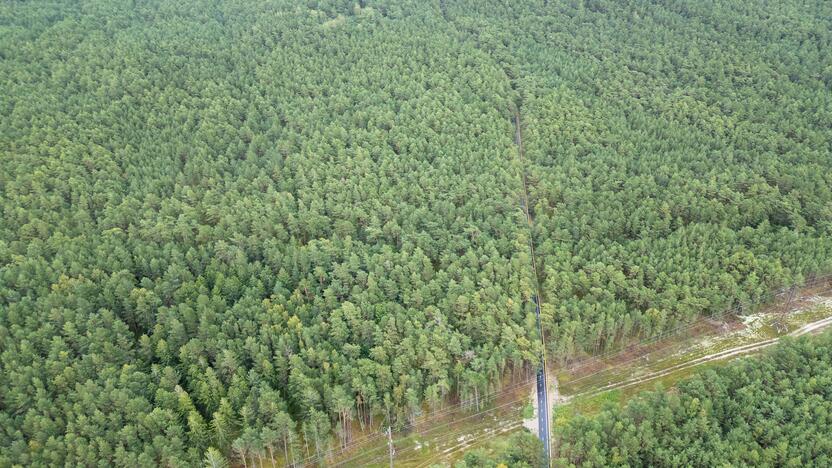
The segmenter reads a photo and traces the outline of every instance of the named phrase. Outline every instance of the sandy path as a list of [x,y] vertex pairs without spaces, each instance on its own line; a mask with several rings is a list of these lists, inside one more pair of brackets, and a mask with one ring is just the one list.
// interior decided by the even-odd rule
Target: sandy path
[[[778,337],[755,343],[744,345],[714,353],[683,363],[678,364],[662,370],[652,372],[625,380],[608,384],[593,390],[565,397],[565,402],[575,398],[593,396],[611,390],[625,388],[665,376],[677,371],[686,369],[707,363],[761,350],[776,344],[783,337]],[[832,316],[807,324],[785,336],[798,337],[820,330],[832,324]]]

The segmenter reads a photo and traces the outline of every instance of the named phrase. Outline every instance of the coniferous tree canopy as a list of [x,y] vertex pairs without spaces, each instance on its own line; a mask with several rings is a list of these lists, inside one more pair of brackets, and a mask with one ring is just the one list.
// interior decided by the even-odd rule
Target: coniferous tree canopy
[[793,340],[780,344],[772,351],[761,357],[744,359],[726,367],[703,372],[681,383],[675,392],[646,392],[622,409],[612,405],[594,417],[576,417],[559,434],[559,459],[554,462],[556,466],[604,467],[609,466],[829,466],[832,462],[832,416],[832,333],[817,338]]
[[[30,2],[0,4],[0,461],[0,465],[223,465],[262,458],[299,459],[349,440],[355,427],[402,423],[450,398],[470,398],[500,387],[500,377],[534,363],[541,353],[530,300],[535,289],[528,240],[535,240],[549,355],[562,359],[607,348],[634,336],[647,336],[832,267],[832,4],[821,0],[674,2],[606,1],[229,0]],[[528,174],[534,230],[531,235],[520,205],[523,173]],[[519,157],[512,118],[520,114],[525,154]]]

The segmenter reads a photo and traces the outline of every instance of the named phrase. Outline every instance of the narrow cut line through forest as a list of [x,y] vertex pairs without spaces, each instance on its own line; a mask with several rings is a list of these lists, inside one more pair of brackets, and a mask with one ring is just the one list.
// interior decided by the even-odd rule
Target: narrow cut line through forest
[[522,126],[520,116],[520,105],[516,103],[513,118],[515,133],[515,143],[517,147],[517,153],[523,190],[522,201],[523,208],[527,223],[529,239],[528,239],[535,293],[532,299],[535,309],[536,322],[542,346],[541,357],[541,365],[537,372],[536,391],[538,419],[538,435],[544,446],[545,456],[548,461],[550,456],[549,417],[549,399],[548,395],[546,355],[546,343],[540,315],[540,309],[541,295],[535,255],[534,238],[534,227],[529,200],[527,176],[522,139]]
[[[725,363],[741,357],[756,354],[777,344],[785,337],[795,338],[806,335],[818,333],[832,326],[832,310],[827,309],[813,312],[813,304],[832,304],[832,288],[826,287],[819,289],[815,287],[800,292],[787,301],[784,311],[781,306],[771,306],[757,315],[768,317],[760,323],[774,322],[786,319],[790,324],[787,330],[772,329],[773,337],[762,336],[744,343],[731,344],[734,335],[743,330],[730,328],[710,334],[696,333],[688,339],[682,339],[680,348],[668,351],[661,347],[656,350],[647,349],[644,354],[636,354],[626,361],[614,363],[609,370],[621,371],[612,380],[603,384],[591,383],[582,391],[559,396],[557,400],[560,409],[568,413],[575,411],[592,411],[585,406],[601,395],[614,390],[631,389],[626,393],[633,396],[640,390],[648,389],[651,382],[660,381],[670,385],[689,373],[704,366]],[[500,434],[507,425],[520,422],[502,419],[489,430],[479,429],[483,433],[462,441],[457,441],[442,454],[445,460],[450,460],[468,450],[481,446]],[[656,372],[644,371],[642,360],[645,356],[659,364],[666,359],[676,359],[675,363]],[[669,344],[679,341],[684,333],[674,336],[667,336],[662,339]],[[710,351],[703,355],[698,351],[701,346],[716,347],[720,351]],[[556,451],[549,460],[557,460],[560,454]],[[651,356],[654,352],[662,353],[665,357]],[[556,418],[564,418],[563,414],[558,410]],[[723,342],[729,345],[725,349],[718,346]],[[634,378],[629,377],[632,373],[640,374]],[[435,461],[442,457],[434,457],[430,460]]]
[[[412,468],[435,456],[455,463],[461,451],[526,418],[528,427],[467,458],[495,455],[493,464],[544,466],[540,432],[557,466],[569,435],[560,415],[614,398],[629,399],[639,384],[566,404],[559,398],[635,377],[777,333],[799,320],[788,316],[677,357],[686,342],[743,326],[778,289],[832,271],[832,114],[826,104],[832,79],[832,1],[716,1],[718,9],[689,2],[501,2],[490,0],[257,2],[210,0],[124,2],[31,0],[0,5],[2,65],[0,208],[0,443],[0,466],[102,465],[109,466],[330,466],[356,456],[347,466],[372,466],[371,460]],[[653,353],[640,363],[628,360],[643,349]],[[793,454],[803,464],[832,464],[827,462]],[[787,464],[791,455],[762,464]],[[761,464],[737,457],[730,464]]]

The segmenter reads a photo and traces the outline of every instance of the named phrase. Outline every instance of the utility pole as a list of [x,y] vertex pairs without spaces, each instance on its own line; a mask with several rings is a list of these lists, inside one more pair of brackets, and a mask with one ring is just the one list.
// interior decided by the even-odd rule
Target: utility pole
[[394,468],[394,458],[395,450],[393,445],[392,436],[392,431],[390,426],[388,426],[387,430],[388,442],[389,456],[390,464],[390,468]]
[[789,295],[787,303],[787,312],[789,311],[788,310],[791,306],[793,299],[794,299],[797,287],[796,285],[793,285],[790,289]]

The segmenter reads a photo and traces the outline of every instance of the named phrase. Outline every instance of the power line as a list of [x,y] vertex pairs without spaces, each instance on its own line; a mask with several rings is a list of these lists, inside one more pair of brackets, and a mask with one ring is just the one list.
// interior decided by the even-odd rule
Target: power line
[[[517,403],[525,399],[525,396],[521,396],[492,408],[469,415],[462,418],[447,422],[441,425],[430,427],[432,428],[418,433],[421,437],[454,424],[494,412],[500,409]],[[339,461],[334,464],[334,466],[339,466],[354,461],[371,452],[376,452],[382,446],[380,446],[358,455],[357,455],[346,460]],[[401,442],[411,436],[400,438],[397,442]],[[407,449],[399,452],[402,453],[406,453]],[[380,458],[378,457],[373,461],[377,461]],[[467,431],[468,429],[462,431]]]
[[[741,351],[746,350],[750,352],[760,348],[761,343],[753,343],[740,348]],[[638,382],[641,378],[637,379],[629,379],[624,381],[625,386],[628,386]],[[475,440],[483,437],[488,438],[496,436],[498,434],[487,434],[475,438]],[[832,291],[832,289],[819,291],[814,294],[820,295]],[[683,367],[675,366],[681,369],[687,367],[691,364],[696,365],[695,361],[694,363],[684,363],[687,365],[680,365]],[[470,446],[474,441],[465,441],[463,445]],[[605,390],[600,390],[602,391],[589,392],[590,396],[592,394],[600,393]],[[765,347],[770,342],[763,342],[761,347]],[[731,311],[734,309],[728,309],[723,314]],[[613,369],[621,365],[619,364],[610,368]],[[772,344],[777,339],[769,340]],[[697,358],[697,361],[703,358]],[[812,282],[816,284],[819,282]]]
[[[611,366],[603,368],[569,381],[568,384],[572,385],[576,383],[592,377],[600,373],[616,369],[617,367],[621,367],[622,365],[644,357],[644,355],[638,355],[619,362]],[[729,309],[715,316],[709,317],[711,318],[720,317],[732,311],[734,309]],[[824,294],[832,292],[832,288],[817,292],[817,294]],[[627,352],[632,351],[632,347],[628,347],[628,349],[623,350],[615,354],[623,354]],[[673,345],[675,343],[669,343],[664,347],[651,351],[651,353]],[[701,323],[696,323],[684,328],[682,331],[690,328],[695,325],[701,325]]]
[[[523,400],[525,397],[520,397],[498,407],[492,408],[468,417],[481,416],[491,413],[507,406],[510,406]],[[472,430],[469,427],[443,435],[446,437],[452,439],[457,436]],[[425,434],[432,432],[436,429],[439,429],[451,424],[468,419],[467,417],[462,419],[458,420],[436,428],[433,428],[429,431],[425,432]],[[416,449],[412,447],[408,447],[399,451],[399,455],[415,451]],[[382,457],[377,457],[367,463],[373,463],[379,461]],[[518,415],[522,414],[522,408],[519,408],[515,411]],[[403,442],[407,439],[405,438],[398,440],[399,443]],[[360,457],[356,457],[352,460],[359,458]]]
[[[463,407],[472,403],[475,399],[467,399],[450,406],[438,410],[414,420],[394,432],[399,433],[447,415]],[[509,387],[504,387],[499,390],[484,394],[480,399],[485,401],[498,398],[502,395],[520,388],[529,384],[535,377],[529,377],[513,383]],[[379,431],[376,433],[368,435],[358,440],[354,440],[330,456],[337,457],[349,451],[359,444],[372,442],[385,436],[385,431]],[[321,458],[321,456],[316,454],[295,463],[303,466]],[[386,417],[384,421],[380,426],[382,427],[389,422]]]
[[[752,353],[772,346],[786,336],[798,337],[828,325],[832,322],[832,317],[828,317],[821,320],[807,324],[784,335],[773,338],[728,349],[715,353],[702,355],[689,361],[674,365],[670,367],[653,371],[644,375],[617,382],[610,382],[605,386],[577,394],[571,395],[571,399],[594,396],[608,391],[627,387],[668,375],[674,372],[698,366],[705,363],[723,359],[737,355]],[[819,328],[806,328],[815,324]]]
[[516,421],[497,428],[493,431],[489,432],[485,432],[479,435],[476,435],[470,439],[466,439],[456,446],[445,450],[442,453],[435,455],[419,465],[417,468],[427,467],[437,458],[443,456],[447,456],[452,453],[472,447],[472,446],[502,435],[507,432],[512,431],[522,426],[522,422]]
[[[762,300],[758,301],[742,303],[715,313],[698,317],[692,322],[663,332],[657,335],[645,338],[638,342],[629,345],[622,349],[614,349],[601,354],[598,354],[566,367],[570,371],[591,365],[601,361],[611,356],[625,353],[631,351],[636,347],[646,345],[677,334],[710,320],[721,318],[727,314],[734,313],[738,313],[742,310],[765,304],[768,300]],[[804,289],[813,287],[831,278],[832,275],[815,279],[803,286]],[[770,300],[788,291],[789,288],[783,288],[774,293],[767,295]],[[777,307],[775,304],[771,307]]]
[[[668,330],[655,336],[644,339],[623,349],[607,352],[567,368],[571,371],[582,368],[592,364],[599,363],[607,357],[618,355],[633,351],[637,347],[652,343],[704,324],[708,319],[720,318],[730,313],[738,313],[743,310],[765,303],[765,300],[740,304],[713,314],[702,316],[688,324]],[[426,422],[447,415],[464,406],[472,403],[475,399],[467,399],[450,406],[415,419],[395,432],[402,433]],[[368,443],[388,435],[388,450],[391,444],[402,443],[408,436],[393,442],[392,435],[392,427],[388,426],[388,431],[380,432],[351,442],[338,452],[342,454],[351,449],[360,443]],[[453,421],[418,432],[422,436],[426,435],[455,423],[492,412],[521,400],[526,397],[520,397],[490,409],[477,412],[458,420]],[[526,385],[536,378],[531,377],[483,396],[483,399],[493,398]],[[588,378],[601,372],[613,370],[643,356],[634,357],[614,364],[569,382],[571,384]],[[832,274],[821,277],[816,277],[804,284],[803,289],[810,288],[832,279]],[[789,292],[789,288],[783,288],[766,296],[769,300]],[[336,463],[336,466],[344,464],[366,455],[368,451]],[[832,288],[814,292],[815,295],[822,295],[832,291]],[[320,457],[315,455],[302,461],[303,465]],[[369,451],[374,452],[383,446],[379,446]],[[772,305],[772,309],[784,305]],[[790,299],[786,305],[792,304]],[[585,392],[576,396],[588,394]],[[400,454],[408,452],[404,450]]]

